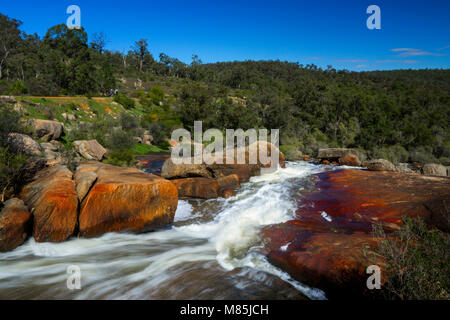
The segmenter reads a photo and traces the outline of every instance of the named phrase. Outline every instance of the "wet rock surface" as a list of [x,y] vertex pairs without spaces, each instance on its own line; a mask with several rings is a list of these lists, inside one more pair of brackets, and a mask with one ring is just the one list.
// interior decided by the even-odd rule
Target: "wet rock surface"
[[403,216],[420,216],[428,223],[442,230],[449,230],[448,217],[450,198],[450,179],[389,172],[372,172],[364,170],[339,170],[317,174],[316,190],[299,199],[296,219],[283,224],[268,227],[264,232],[267,242],[266,247],[269,260],[275,265],[288,272],[299,281],[323,289],[329,298],[360,297],[370,294],[366,286],[367,275],[366,268],[373,264],[383,265],[381,258],[375,261],[368,258],[378,240],[371,235],[372,223],[380,223],[388,233],[401,228]]

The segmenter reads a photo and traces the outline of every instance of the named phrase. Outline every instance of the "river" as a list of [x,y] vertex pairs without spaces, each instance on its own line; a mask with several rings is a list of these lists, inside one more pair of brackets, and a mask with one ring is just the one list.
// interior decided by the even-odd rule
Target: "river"
[[[286,273],[271,265],[262,252],[263,240],[260,235],[261,229],[269,225],[284,222],[293,219],[302,191],[312,187],[311,175],[323,171],[327,168],[306,163],[290,163],[284,168],[272,173],[251,178],[249,182],[242,185],[236,196],[228,199],[196,200],[180,200],[173,225],[164,229],[144,234],[111,233],[92,239],[75,238],[63,243],[36,243],[32,238],[13,251],[0,254],[0,299],[309,299],[326,299],[325,294],[320,290],[308,287],[294,280]],[[67,268],[72,265],[79,266],[81,273],[81,290],[68,290],[66,282],[68,277]]]

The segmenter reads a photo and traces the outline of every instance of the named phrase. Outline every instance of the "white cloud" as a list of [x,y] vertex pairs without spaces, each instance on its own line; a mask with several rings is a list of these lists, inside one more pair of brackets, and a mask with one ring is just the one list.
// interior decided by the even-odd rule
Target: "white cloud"
[[397,57],[402,57],[421,56],[442,56],[442,54],[435,53],[424,51],[426,50],[411,48],[394,48],[390,51],[398,53]]

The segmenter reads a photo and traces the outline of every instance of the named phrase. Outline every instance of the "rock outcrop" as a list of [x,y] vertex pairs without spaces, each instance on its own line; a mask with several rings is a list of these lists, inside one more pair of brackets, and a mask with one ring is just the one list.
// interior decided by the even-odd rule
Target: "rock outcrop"
[[47,168],[37,173],[32,182],[26,185],[21,192],[20,197],[31,210],[34,218],[33,225],[33,236],[37,242],[59,242],[67,240],[74,233],[77,222],[78,199],[75,189],[75,184],[72,178],[72,173],[64,166],[57,165],[57,166]]
[[84,140],[80,140],[78,141],[74,141],[73,144],[77,152],[83,157],[88,160],[94,160],[101,161],[107,151],[101,144],[96,141],[98,140],[90,140],[88,141]]
[[392,172],[396,171],[396,167],[390,161],[383,159],[377,159],[373,160],[370,160],[363,163],[362,166],[365,167],[370,171],[392,171]]
[[[76,175],[82,176],[81,171],[90,171],[96,174],[97,180],[91,187],[81,204],[79,218],[79,235],[85,237],[94,237],[109,232],[118,232],[122,231],[141,232],[149,231],[173,222],[178,200],[178,194],[177,189],[173,183],[154,175],[148,174],[136,169],[118,167],[92,162],[79,165]],[[79,177],[78,182],[83,181]]]
[[293,277],[301,282],[324,290],[328,298],[361,297],[361,293],[371,295],[366,285],[367,276],[366,269],[369,265],[375,264],[383,268],[384,261],[372,253],[379,239],[373,237],[371,233],[373,223],[381,224],[387,233],[401,228],[403,216],[422,217],[427,223],[447,232],[450,230],[448,216],[450,200],[450,179],[392,172],[374,172],[363,170],[338,170],[322,173],[317,176],[316,190],[304,196],[297,211],[296,219],[282,224],[268,227],[264,231],[267,242],[266,248],[269,259],[273,264],[290,273]]
[[319,149],[317,158],[322,159],[333,160],[337,161],[340,158],[342,158],[350,156],[358,156],[357,152],[353,149],[341,148],[327,148],[325,149]]
[[425,164],[422,169],[424,175],[433,176],[440,176],[444,177],[447,176],[447,168],[444,166],[440,164],[430,163],[426,164]]
[[64,128],[63,124],[57,121],[49,120],[35,119],[31,119],[27,121],[27,125],[31,126],[35,133],[41,140],[46,141],[56,140],[60,138],[63,133]]
[[172,183],[177,187],[179,198],[191,198],[210,199],[219,197],[219,185],[215,179],[209,178],[197,177],[195,178],[188,178],[172,180]]
[[[214,162],[210,159],[201,164],[194,164],[194,158],[191,159],[191,164],[176,164],[170,159],[166,160],[162,169],[162,177],[169,179],[196,177],[217,178],[235,174],[239,177],[240,182],[248,181],[251,176],[259,175],[261,171],[261,168],[269,168],[271,165],[270,159],[271,153],[271,144],[260,140],[257,144],[257,150],[262,147],[266,148],[269,159],[269,163],[263,163],[258,155],[255,164],[250,164],[250,147],[247,147],[240,149],[233,149],[234,155],[235,153],[234,159],[227,158],[226,152],[217,153],[211,156],[217,159],[222,159],[221,163]],[[278,163],[280,167],[285,168],[285,159],[283,153],[279,151]],[[244,156],[244,160],[242,164],[238,162],[238,154],[241,150]]]
[[161,173],[161,176],[167,179],[173,179],[193,177],[200,177],[213,178],[212,173],[207,169],[206,165],[202,164],[194,164],[194,161],[190,162],[193,164],[175,164],[170,157],[164,162]]
[[339,166],[340,165],[350,166],[354,166],[356,167],[361,165],[361,163],[357,156],[350,155],[348,156],[342,157],[338,159]]
[[9,147],[12,152],[34,156],[38,156],[42,154],[42,149],[40,145],[34,140],[30,137],[24,134],[14,133],[10,133],[7,142]]
[[0,212],[0,252],[4,252],[12,250],[21,245],[26,239],[30,230],[31,213],[21,199],[14,198],[5,202],[3,207]]

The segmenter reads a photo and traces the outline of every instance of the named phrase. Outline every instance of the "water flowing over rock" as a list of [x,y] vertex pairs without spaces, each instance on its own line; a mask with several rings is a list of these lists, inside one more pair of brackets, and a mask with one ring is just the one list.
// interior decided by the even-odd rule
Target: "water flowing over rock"
[[35,119],[31,119],[27,121],[28,125],[32,127],[32,128],[36,134],[41,140],[46,141],[56,140],[60,138],[63,132],[64,128],[63,124],[57,121],[49,120]]
[[173,222],[174,216],[178,201],[178,194],[177,189],[173,183],[154,175],[148,174],[136,169],[119,167],[98,163],[90,162],[79,166],[78,172],[83,170],[95,172],[97,179],[84,199],[81,204],[79,219],[79,235],[85,237],[94,237],[109,232],[129,231],[134,232],[141,232],[150,231]]
[[80,140],[78,141],[74,141],[73,144],[78,153],[86,159],[89,160],[98,160],[98,161],[102,160],[104,156],[107,151],[101,144],[96,141],[98,140],[90,140],[88,141],[84,140]]
[[422,169],[424,175],[433,176],[440,176],[444,177],[447,176],[447,168],[444,166],[439,164],[429,163],[430,164],[425,164]]
[[59,242],[67,240],[74,232],[77,221],[78,198],[75,189],[75,184],[72,178],[72,173],[64,166],[57,165],[57,166],[47,168],[37,173],[32,182],[24,187],[20,195],[20,197],[31,210],[34,218],[33,225],[33,236],[37,242]]
[[13,198],[4,203],[4,207],[0,212],[0,252],[4,252],[12,250],[21,245],[27,237],[31,225],[30,224],[31,213],[21,199]]
[[373,237],[371,233],[373,223],[381,224],[388,233],[401,228],[403,216],[415,217],[420,216],[429,224],[448,232],[449,228],[448,213],[450,209],[450,182],[449,178],[427,177],[415,174],[405,174],[390,172],[372,172],[364,170],[337,170],[318,174],[317,190],[304,196],[301,200],[301,205],[296,213],[296,219],[285,223],[267,228],[264,233],[268,240],[267,244],[269,260],[275,265],[288,272],[297,280],[324,290],[329,298],[353,297],[368,294],[366,282],[368,276],[365,271],[368,266],[374,264],[383,267],[384,261],[370,254],[379,239]]
[[373,171],[392,171],[392,172],[396,171],[396,167],[389,161],[384,159],[377,159],[373,160],[367,161],[362,164],[363,167],[367,167],[368,170]]
[[38,156],[42,154],[42,149],[40,145],[34,140],[30,137],[26,135],[17,133],[12,133],[8,135],[8,140],[7,142],[11,151],[15,153]]

